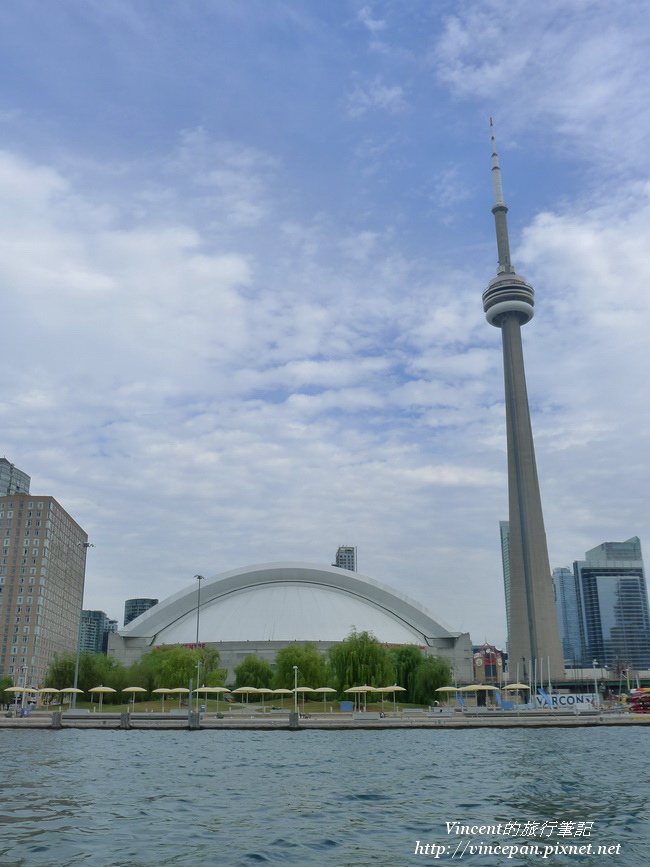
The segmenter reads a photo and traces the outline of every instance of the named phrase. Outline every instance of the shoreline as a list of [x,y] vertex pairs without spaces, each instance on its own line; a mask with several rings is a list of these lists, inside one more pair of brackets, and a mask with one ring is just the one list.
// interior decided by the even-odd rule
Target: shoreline
[[281,717],[228,715],[220,718],[210,713],[195,714],[113,713],[109,712],[88,714],[35,713],[26,718],[0,716],[0,729],[48,730],[59,731],[66,729],[118,730],[139,731],[189,730],[197,731],[220,730],[306,731],[313,730],[352,731],[357,730],[429,729],[524,728],[561,728],[644,725],[650,725],[650,714],[642,714],[592,711],[579,713],[556,711],[518,713],[509,711],[500,713],[480,714],[427,714],[408,716],[400,714],[378,718],[370,714],[326,714],[295,718],[295,714],[285,714]]

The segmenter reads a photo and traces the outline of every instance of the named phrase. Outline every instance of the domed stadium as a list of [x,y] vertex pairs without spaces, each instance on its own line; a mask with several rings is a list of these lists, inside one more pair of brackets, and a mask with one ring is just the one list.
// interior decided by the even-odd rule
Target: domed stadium
[[460,676],[471,671],[471,642],[468,634],[453,631],[418,603],[389,587],[359,573],[335,567],[289,562],[250,566],[197,581],[151,608],[109,638],[108,654],[129,665],[155,646],[173,644],[193,645],[197,643],[219,649],[222,663],[230,671],[251,653],[272,662],[278,649],[292,643],[314,642],[322,651],[345,639],[352,630],[370,632],[385,645],[416,644],[427,654],[445,657]]

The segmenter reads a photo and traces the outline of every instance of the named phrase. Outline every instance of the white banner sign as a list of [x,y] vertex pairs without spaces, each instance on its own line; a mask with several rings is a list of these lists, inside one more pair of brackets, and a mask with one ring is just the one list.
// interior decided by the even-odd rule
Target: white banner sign
[[[553,707],[568,708],[578,707],[579,708],[585,708],[596,705],[596,697],[594,693],[581,693],[579,694],[552,694],[548,696],[551,702]],[[535,696],[535,703],[537,707],[549,707],[545,697],[539,694]]]

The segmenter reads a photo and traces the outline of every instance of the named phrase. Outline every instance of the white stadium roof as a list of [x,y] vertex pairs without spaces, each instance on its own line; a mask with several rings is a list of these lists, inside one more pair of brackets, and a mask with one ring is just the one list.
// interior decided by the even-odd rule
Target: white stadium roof
[[199,642],[292,641],[334,642],[344,640],[353,629],[372,632],[381,642],[393,644],[432,644],[434,639],[458,637],[418,603],[390,588],[358,573],[334,567],[288,562],[257,565],[194,581],[191,585],[153,607],[118,632],[124,639],[145,638],[148,645],[195,643],[196,637],[198,596],[200,582]]

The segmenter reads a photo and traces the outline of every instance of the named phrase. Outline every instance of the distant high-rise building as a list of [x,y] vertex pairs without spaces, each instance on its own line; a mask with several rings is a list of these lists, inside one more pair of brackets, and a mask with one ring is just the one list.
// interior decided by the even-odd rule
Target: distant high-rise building
[[335,562],[331,565],[351,571],[356,571],[356,547],[348,546],[339,546],[336,553]]
[[159,600],[150,598],[136,598],[126,600],[124,610],[124,627],[133,620],[157,604],[158,604]]
[[18,492],[0,497],[0,675],[13,676],[15,685],[39,686],[54,655],[75,652],[78,640],[88,538],[83,530],[53,497]]
[[17,468],[4,457],[0,459],[0,496],[21,492],[29,494],[31,478],[25,473]]
[[553,569],[552,578],[555,591],[556,605],[564,659],[566,667],[582,667],[585,654],[585,644],[583,622],[581,611],[580,595],[576,578],[573,571],[564,567]]
[[579,592],[586,646],[585,665],[591,665],[594,659],[599,665],[624,666],[639,670],[650,669],[650,615],[640,540],[636,536],[624,542],[606,542],[586,552],[584,561],[574,561],[574,574]]
[[534,290],[515,270],[511,263],[507,222],[507,207],[503,199],[501,173],[494,138],[492,134],[492,174],[494,197],[492,212],[495,219],[498,255],[497,275],[483,292],[483,306],[488,322],[501,330],[503,352],[508,464],[509,514],[508,568],[509,572],[509,589],[508,646],[510,671],[521,664],[523,676],[531,672],[534,664],[548,666],[550,677],[564,677],[564,665],[551,578],[527,393],[521,335],[521,327],[532,319],[534,311]]
[[104,636],[108,629],[109,619],[104,611],[96,610],[83,610],[81,613],[80,646],[81,650],[92,653],[102,653],[104,641]]

